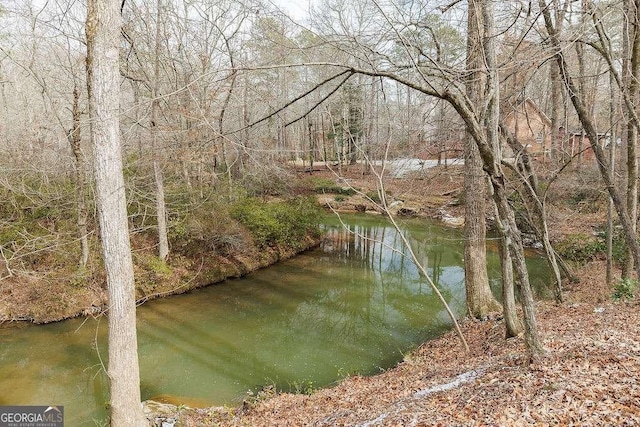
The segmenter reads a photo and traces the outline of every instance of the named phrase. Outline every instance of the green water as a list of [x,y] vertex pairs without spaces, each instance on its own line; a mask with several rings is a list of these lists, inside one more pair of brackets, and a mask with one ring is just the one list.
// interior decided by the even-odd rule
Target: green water
[[[402,246],[395,232],[382,218],[362,215],[344,217],[351,234],[334,217],[326,221],[330,239],[322,247],[237,280],[232,280],[187,294],[149,302],[138,308],[138,332],[142,398],[163,397],[197,405],[239,404],[249,391],[255,392],[265,385],[274,385],[279,389],[304,389],[329,385],[350,374],[373,374],[396,364],[408,350],[450,327],[450,322],[426,282],[420,279],[410,260],[402,255]],[[101,359],[106,363],[106,320],[75,319],[43,326],[25,325],[0,329],[0,404],[65,405],[66,426],[94,425],[104,423],[108,386],[101,365]],[[421,219],[404,222],[406,233],[455,312],[461,315],[464,311],[461,231],[443,228]],[[532,256],[529,261],[534,282],[548,282],[547,268],[541,259]],[[499,266],[495,251],[490,250],[489,270],[494,284],[498,284]]]

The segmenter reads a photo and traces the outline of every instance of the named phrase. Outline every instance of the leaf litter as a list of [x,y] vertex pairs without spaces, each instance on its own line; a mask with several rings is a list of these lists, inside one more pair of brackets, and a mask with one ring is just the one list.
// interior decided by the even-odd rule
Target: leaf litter
[[604,425],[627,426],[640,425],[640,303],[636,300],[615,303],[604,300],[602,296],[609,293],[602,277],[603,266],[595,262],[580,271],[581,281],[566,292],[566,302],[558,306],[549,300],[536,303],[536,314],[546,353],[530,364],[521,337],[505,340],[503,320],[475,321],[467,320],[461,324],[471,350],[466,354],[453,331],[422,345],[396,367],[373,377],[351,376],[334,387],[320,390],[310,395],[281,394],[234,409],[207,408],[183,411],[178,424],[186,426],[214,425],[225,426],[457,426],[600,426]]

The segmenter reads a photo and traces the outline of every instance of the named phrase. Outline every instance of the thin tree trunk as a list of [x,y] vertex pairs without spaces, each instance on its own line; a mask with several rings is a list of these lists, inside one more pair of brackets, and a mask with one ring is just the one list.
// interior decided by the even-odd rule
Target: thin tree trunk
[[74,157],[76,196],[77,220],[76,224],[81,245],[81,251],[80,266],[85,267],[88,261],[89,253],[88,231],[87,222],[88,215],[85,191],[87,182],[84,155],[81,148],[80,118],[81,114],[79,104],[79,91],[76,83],[74,80],[72,112],[72,127],[68,137]]
[[[556,253],[551,244],[546,220],[547,216],[544,202],[541,198],[539,193],[537,177],[527,152],[525,148],[514,135],[505,128],[501,126],[501,131],[508,144],[517,155],[517,170],[520,175],[523,182],[524,190],[523,201],[524,199],[529,222],[534,230],[537,239],[541,241],[549,264],[555,276],[554,297],[557,303],[561,303],[563,299],[562,292],[562,277],[558,260]],[[572,280],[574,280],[574,274],[565,266],[565,274]]]
[[121,21],[119,0],[89,0],[86,21],[88,90],[91,125],[91,136],[94,150],[95,164],[96,197],[109,299],[108,364],[108,374],[110,381],[110,403],[111,425],[117,427],[141,427],[147,425],[140,402],[140,381],[137,348],[135,294],[133,265],[130,247],[119,129],[119,99],[120,87],[119,54]]
[[[615,84],[615,79],[610,71],[609,76],[610,91],[611,91],[609,103],[609,122],[610,128],[609,135],[609,150],[610,178],[613,182],[615,178],[615,161],[616,141],[614,129],[615,129],[615,94],[613,89]],[[614,222],[614,207],[612,199],[608,198],[607,221],[607,229],[606,250],[607,254],[606,273],[606,280],[608,285],[612,285],[613,281],[613,244]]]
[[[579,42],[574,44],[578,66],[578,76],[577,87],[579,95],[582,99],[586,99],[586,85],[585,81],[586,77],[584,58],[584,47],[582,43]],[[580,170],[583,162],[583,143],[585,138],[584,131],[582,129],[580,136],[579,144],[577,148],[577,156],[576,169]],[[581,25],[584,25],[584,8],[580,16]]]
[[[223,104],[218,117],[218,131],[222,157],[222,161],[230,186],[233,179],[232,170],[232,164],[229,163],[229,156],[227,152],[227,146],[225,137],[223,136],[224,128],[224,120],[227,109],[230,103],[231,97],[235,86],[237,75],[237,71],[233,70],[230,76],[230,85],[224,99]],[[234,60],[232,55],[230,58],[233,69]]]
[[[242,120],[243,126],[241,148],[242,146],[241,165],[240,163],[241,168],[240,173],[243,174],[249,164],[250,133],[250,124],[249,115],[250,111],[249,106],[249,80],[247,75],[245,73],[243,80]],[[245,55],[245,63],[247,59]]]
[[499,215],[498,226],[512,260],[524,316],[525,342],[530,358],[534,359],[544,352],[543,347],[538,334],[533,293],[530,285],[520,233],[517,227],[514,214],[509,205],[504,186],[504,178],[500,175],[492,177],[494,197]]
[[[627,90],[628,96],[634,106],[637,104],[638,94],[638,78],[640,78],[640,31],[638,27],[640,20],[638,16],[640,1],[636,0],[624,0],[625,15],[623,28],[625,35],[624,57],[623,80]],[[626,107],[626,168],[627,175],[626,180],[627,184],[626,199],[627,209],[632,222],[633,231],[637,231],[636,222],[638,207],[638,170],[637,147],[638,130],[633,120],[634,113],[633,108]],[[630,278],[633,267],[633,258],[629,248],[622,270],[623,278]]]
[[158,235],[158,250],[159,258],[164,261],[168,258],[169,248],[167,232],[167,219],[162,170],[158,159],[160,151],[158,146],[159,134],[158,118],[160,74],[159,69],[160,60],[161,32],[160,24],[161,10],[161,1],[157,0],[156,5],[156,23],[155,46],[154,78],[152,94],[151,115],[152,149],[154,177]]
[[[517,313],[515,296],[513,266],[506,240],[503,236],[499,242],[499,253],[501,261],[502,285],[502,294],[503,314],[505,322],[505,338],[517,337],[522,330],[522,324],[518,318]],[[497,214],[497,207],[495,207],[496,211]]]
[[560,120],[559,111],[561,108],[561,85],[558,68],[556,62],[550,62],[550,69],[551,95],[551,153],[552,161],[556,162],[560,160],[562,155],[562,149],[559,130],[560,128]]
[[495,155],[495,151],[487,142],[483,127],[478,121],[470,100],[461,98],[452,92],[445,92],[441,96],[453,106],[467,125],[467,130],[473,135],[480,153],[484,169],[490,179],[492,191],[492,197],[497,207],[498,213],[497,224],[501,235],[505,240],[511,256],[524,314],[525,342],[529,356],[533,359],[544,352],[538,332],[535,314],[534,302],[527,271],[521,237],[515,220],[515,216],[509,204],[505,184],[505,178]]
[[[551,114],[550,118],[551,122],[552,154],[552,158],[557,162],[564,162],[565,152],[563,137],[560,133],[560,127],[566,125],[564,118],[566,110],[558,64],[551,60],[550,65],[551,99]],[[555,1],[554,14],[558,34],[562,32],[565,17],[570,0],[565,0],[561,8]]]

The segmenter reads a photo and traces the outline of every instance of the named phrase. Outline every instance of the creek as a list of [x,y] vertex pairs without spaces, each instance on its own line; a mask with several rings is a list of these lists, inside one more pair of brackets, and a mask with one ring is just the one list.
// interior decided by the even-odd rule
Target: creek
[[[329,385],[351,374],[374,374],[397,364],[410,349],[450,328],[451,324],[444,310],[404,251],[397,233],[384,218],[368,215],[343,216],[344,227],[335,216],[326,219],[327,241],[318,248],[239,279],[230,280],[185,294],[148,302],[138,308],[138,332],[142,398],[194,406],[239,405],[249,392],[255,394],[264,386],[301,392]],[[106,363],[106,319],[79,318],[46,325],[12,325],[0,329],[0,405],[64,405],[66,425],[105,425],[108,386],[101,362]],[[401,222],[404,230],[455,313],[462,316],[465,308],[462,260],[462,232],[430,221],[414,219]],[[546,264],[540,256],[530,255],[527,262],[536,289],[543,290],[550,279]],[[488,268],[494,291],[499,294],[499,263],[495,244],[489,241]]]

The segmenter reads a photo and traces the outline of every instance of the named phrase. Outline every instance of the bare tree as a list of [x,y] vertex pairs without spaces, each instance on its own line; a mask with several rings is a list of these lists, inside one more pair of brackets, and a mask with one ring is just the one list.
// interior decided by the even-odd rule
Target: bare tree
[[[559,67],[561,77],[567,89],[571,101],[584,130],[586,136],[595,155],[599,171],[615,207],[624,233],[625,239],[635,264],[636,274],[640,274],[640,246],[637,242],[634,223],[636,219],[630,217],[627,206],[616,187],[611,177],[609,162],[600,144],[595,122],[585,102],[584,95],[580,93],[573,75],[565,58],[557,30],[551,18],[551,13],[545,1],[539,0],[538,3],[543,15],[546,30],[549,37],[549,43]],[[625,104],[631,104],[631,98],[623,88],[622,92],[625,98]],[[637,117],[634,113],[634,123],[638,123]],[[611,72],[615,70],[609,62]],[[600,47],[606,57],[606,52]],[[632,107],[629,111],[634,111]]]
[[151,117],[152,146],[153,166],[155,186],[155,195],[158,238],[158,254],[160,259],[165,261],[169,254],[169,248],[167,232],[167,220],[163,174],[159,159],[159,149],[158,142],[160,133],[158,119],[159,108],[160,64],[161,30],[160,20],[161,14],[161,0],[157,0],[156,5],[156,22],[154,68],[152,94]]
[[[638,204],[638,156],[637,152],[638,128],[633,118],[640,93],[640,85],[638,81],[640,74],[640,2],[633,0],[623,0],[623,63],[622,76],[624,86],[632,105],[625,104],[626,128],[625,136],[626,150],[626,179],[627,183],[626,194],[627,210],[632,221],[630,225],[635,233],[637,228]],[[629,278],[633,269],[634,258],[630,247],[623,265],[622,274],[624,278]]]
[[[486,219],[485,214],[486,178],[482,168],[482,161],[472,133],[468,133],[464,147],[465,169],[465,230],[464,261],[466,296],[468,314],[475,318],[484,319],[491,312],[502,310],[499,304],[494,298],[490,289],[486,265]],[[487,24],[484,13],[488,6],[486,1],[469,0],[468,5],[467,30],[467,59],[468,81],[466,87],[468,99],[475,104],[485,104],[488,98],[497,94],[484,91],[489,87],[489,81],[495,83],[492,76],[486,74],[492,72],[485,67],[487,59],[485,48],[492,40],[493,34],[486,36]],[[497,124],[496,111],[487,110],[485,119],[487,138],[497,138],[497,134],[493,135],[493,126]],[[497,98],[490,104],[497,107]]]
[[[481,69],[487,76],[487,95],[483,102],[475,102],[465,94],[465,74],[459,67],[460,62],[443,63],[438,61],[436,53],[427,48],[421,36],[425,34],[417,28],[423,21],[422,17],[402,14],[400,8],[394,9],[373,1],[381,17],[379,22],[384,38],[371,40],[368,34],[349,33],[347,28],[343,37],[336,35],[334,43],[342,50],[353,52],[353,56],[367,58],[357,65],[333,63],[336,68],[356,73],[385,78],[422,93],[448,102],[459,115],[465,124],[479,151],[482,168],[489,179],[492,197],[498,212],[496,223],[508,249],[520,293],[524,316],[525,342],[532,359],[544,351],[537,329],[533,296],[526,267],[521,235],[515,220],[515,215],[508,199],[507,179],[501,167],[501,151],[498,145],[496,116],[486,112],[497,107],[498,96],[495,63],[483,64]],[[491,58],[491,45],[486,44],[482,47],[484,60]],[[491,27],[491,20],[489,16],[485,23],[489,35],[494,36],[495,29]],[[397,50],[388,53],[389,39],[394,40]],[[350,22],[348,18],[342,16],[341,23]],[[487,133],[487,126],[492,127]],[[386,23],[386,28],[380,23]]]
[[88,87],[91,124],[91,137],[94,149],[96,194],[109,300],[108,371],[110,382],[110,399],[111,425],[127,427],[146,425],[140,401],[140,383],[137,347],[135,297],[133,265],[129,239],[128,224],[119,132],[119,98],[120,88],[119,53],[121,27],[120,0],[89,0],[86,21]]

